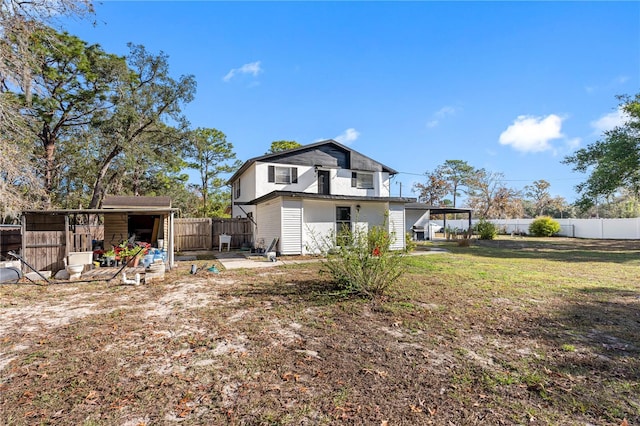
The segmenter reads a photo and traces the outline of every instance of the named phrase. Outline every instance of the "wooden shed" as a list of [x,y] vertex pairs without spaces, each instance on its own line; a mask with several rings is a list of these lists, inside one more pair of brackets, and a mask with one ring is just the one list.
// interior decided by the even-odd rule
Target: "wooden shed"
[[[54,272],[64,268],[64,259],[72,253],[90,252],[99,247],[108,249],[119,244],[128,239],[147,243],[167,251],[167,263],[170,268],[174,265],[174,215],[179,210],[171,207],[171,199],[167,197],[112,196],[105,198],[102,209],[82,209],[32,210],[23,212],[22,221],[22,255],[25,261],[38,270],[50,270]],[[91,225],[102,222],[100,226]]]

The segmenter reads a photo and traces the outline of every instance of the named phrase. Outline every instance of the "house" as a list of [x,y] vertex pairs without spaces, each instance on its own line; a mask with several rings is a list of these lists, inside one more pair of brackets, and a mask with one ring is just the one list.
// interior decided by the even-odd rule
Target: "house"
[[403,249],[405,245],[405,204],[415,199],[390,196],[390,179],[397,171],[333,140],[326,140],[296,148],[249,159],[227,182],[232,188],[232,217],[250,217],[254,226],[254,245],[265,247],[277,238],[278,243],[276,251],[284,255],[305,254],[318,251],[318,240],[346,226],[350,229],[366,229],[384,224],[387,216],[386,225],[395,237],[391,248]]

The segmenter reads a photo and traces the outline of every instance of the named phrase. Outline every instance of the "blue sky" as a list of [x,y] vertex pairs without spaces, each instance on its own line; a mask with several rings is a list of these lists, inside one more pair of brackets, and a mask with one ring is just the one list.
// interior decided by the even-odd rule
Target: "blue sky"
[[294,140],[304,144],[330,137],[401,172],[393,179],[391,195],[415,196],[411,186],[422,179],[420,175],[451,159],[465,160],[473,166],[504,174],[508,185],[519,189],[541,178],[551,182],[550,193],[575,201],[574,186],[586,178],[560,163],[564,156],[600,138],[602,131],[620,121],[615,95],[637,93],[640,86],[640,2],[250,2],[106,1],[96,6],[95,22],[76,20],[66,23],[65,29],[89,42],[101,44],[109,53],[127,54],[127,42],[144,45],[149,51],[167,53],[172,75],[194,74],[198,84],[196,99],[183,110],[194,127],[214,127],[224,132],[242,161],[265,153],[273,140]]

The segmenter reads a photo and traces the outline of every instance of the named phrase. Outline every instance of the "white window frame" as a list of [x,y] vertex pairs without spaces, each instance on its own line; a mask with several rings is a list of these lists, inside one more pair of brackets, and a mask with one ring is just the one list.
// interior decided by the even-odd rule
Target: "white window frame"
[[[365,173],[357,172],[357,180],[356,187],[359,189],[374,189],[374,181],[373,174],[371,173]],[[367,177],[369,181],[365,182],[362,178]]]
[[[277,184],[291,184],[292,176],[291,167],[285,167],[275,166],[274,173],[274,177],[276,185]],[[279,179],[281,177],[286,177],[286,179],[285,180]],[[282,176],[279,174],[283,173],[284,175]]]

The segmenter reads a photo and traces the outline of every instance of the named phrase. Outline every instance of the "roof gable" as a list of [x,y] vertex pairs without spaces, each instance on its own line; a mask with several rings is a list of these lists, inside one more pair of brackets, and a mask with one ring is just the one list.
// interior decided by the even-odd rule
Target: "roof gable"
[[336,167],[348,169],[376,172],[375,171],[387,172],[391,174],[396,174],[396,171],[368,157],[333,140],[329,139],[324,141],[318,142],[287,150],[264,155],[247,160],[237,172],[230,178],[228,182],[232,182],[241,175],[254,163],[259,162],[285,163],[290,164],[311,166]]

